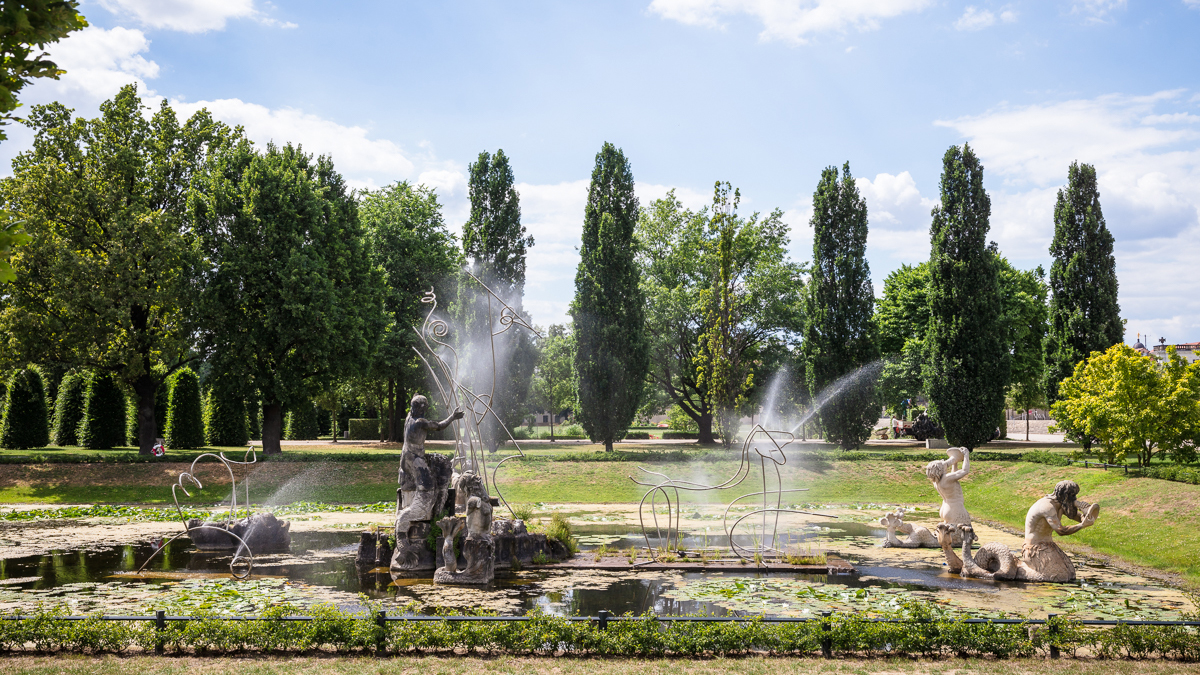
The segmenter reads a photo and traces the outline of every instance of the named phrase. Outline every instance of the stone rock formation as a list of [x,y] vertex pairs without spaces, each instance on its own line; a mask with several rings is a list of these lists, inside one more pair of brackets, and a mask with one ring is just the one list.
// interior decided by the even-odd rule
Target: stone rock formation
[[492,521],[492,508],[491,503],[477,496],[471,496],[467,501],[465,523],[467,534],[463,542],[463,556],[465,560],[465,569],[459,571],[453,547],[453,538],[462,527],[462,520],[456,517],[447,518],[439,522],[446,539],[443,548],[444,565],[435,571],[434,582],[444,584],[488,584],[494,579],[495,561],[495,544],[490,532]]
[[244,541],[252,554],[274,552],[284,552],[290,550],[290,521],[277,519],[273,513],[267,512],[253,514],[248,517],[230,523],[224,522],[202,521],[198,519],[189,519],[185,524],[194,545],[201,551],[222,551],[235,550],[242,544],[236,538],[226,533],[231,533]]

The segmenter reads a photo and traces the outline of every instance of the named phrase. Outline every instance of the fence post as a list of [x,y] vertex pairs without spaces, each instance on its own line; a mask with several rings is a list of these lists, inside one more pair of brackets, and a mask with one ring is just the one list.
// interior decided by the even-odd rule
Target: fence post
[[376,656],[381,657],[386,655],[386,610],[381,610],[376,613],[375,622],[378,627],[376,645]]
[[599,610],[598,613],[598,626],[600,630],[606,630],[608,626],[608,620],[612,614],[607,610]]
[[165,610],[157,610],[155,613],[156,637],[154,650],[155,654],[161,656],[164,652],[164,634],[166,626],[165,615]]
[[1051,660],[1059,658],[1059,648],[1055,641],[1058,636],[1058,628],[1055,619],[1058,614],[1048,614],[1047,619],[1048,637],[1050,645],[1049,652]]
[[832,658],[832,649],[831,626],[829,619],[831,612],[825,611],[821,613],[823,619],[822,628],[821,649],[823,657],[828,659]]

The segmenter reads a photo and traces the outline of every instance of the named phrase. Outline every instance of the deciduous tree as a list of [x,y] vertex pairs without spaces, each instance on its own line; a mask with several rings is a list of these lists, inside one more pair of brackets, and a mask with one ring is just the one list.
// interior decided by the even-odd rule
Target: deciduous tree
[[551,440],[554,440],[555,416],[568,409],[574,410],[578,409],[574,372],[575,346],[572,325],[551,325],[545,337],[538,341],[539,356],[532,380],[532,397],[534,404],[550,413]]

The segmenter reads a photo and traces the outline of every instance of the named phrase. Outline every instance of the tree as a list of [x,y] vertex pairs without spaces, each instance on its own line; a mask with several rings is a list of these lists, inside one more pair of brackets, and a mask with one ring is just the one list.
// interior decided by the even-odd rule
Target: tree
[[226,377],[217,377],[205,395],[204,418],[205,439],[208,446],[235,447],[244,447],[250,439],[246,410],[240,389]]
[[135,87],[131,85],[102,105],[99,120],[75,119],[61,103],[34,107],[28,119],[36,134],[33,148],[14,159],[12,177],[0,181],[0,195],[8,207],[22,216],[33,239],[12,257],[19,279],[5,287],[10,294],[0,312],[0,335],[7,336],[5,350],[28,360],[110,372],[137,397],[140,453],[149,454],[158,434],[154,413],[157,389],[163,378],[198,357],[194,347],[197,251],[195,237],[185,222],[188,187],[214,148],[234,135],[202,110],[182,125],[166,102],[147,120]]
[[1168,455],[1177,462],[1193,462],[1197,453],[1193,441],[1200,436],[1200,362],[1189,365],[1168,346],[1166,363],[1160,363],[1152,357],[1140,355],[1128,346],[1119,343],[1102,352],[1093,352],[1088,359],[1079,363],[1073,374],[1060,383],[1059,397],[1050,410],[1056,420],[1062,420],[1077,432],[1095,438],[1103,451],[1105,462],[1124,462],[1128,455],[1133,454],[1141,466],[1147,466],[1155,454]]
[[202,404],[198,376],[189,368],[183,368],[172,375],[169,384],[169,399],[165,437],[166,445],[173,449],[184,449],[202,447],[205,441]]
[[43,379],[40,371],[35,366],[18,370],[11,377],[8,383],[3,418],[0,422],[0,447],[11,449],[24,449],[45,447],[49,444],[49,423]]
[[16,95],[34,79],[47,78],[56,80],[65,72],[49,59],[45,52],[33,56],[35,50],[41,50],[71,33],[89,26],[86,20],[77,10],[79,3],[74,0],[23,0],[19,2],[5,2],[0,8],[0,141],[8,139],[2,128],[14,119],[11,113],[20,105]]
[[55,408],[52,436],[52,442],[57,446],[73,446],[78,445],[78,427],[83,417],[85,388],[87,384],[86,378],[74,371],[69,371],[60,383]]
[[533,403],[537,406],[550,413],[551,441],[554,440],[555,416],[568,409],[574,410],[578,408],[573,367],[576,347],[571,324],[561,325],[550,325],[546,337],[538,341],[539,357],[533,374],[531,386]]
[[927,339],[928,361],[925,383],[934,417],[941,423],[951,444],[972,449],[992,439],[1009,380],[1010,358],[1002,319],[1003,305],[1000,293],[995,246],[985,242],[989,228],[990,200],[982,184],[983,168],[968,145],[951,147],[944,155],[940,185],[941,203],[932,211],[929,302],[931,317]]
[[997,262],[1004,309],[1003,319],[1012,357],[1007,397],[1016,407],[1025,411],[1026,423],[1026,440],[1029,440],[1029,409],[1045,405],[1044,387],[1045,365],[1043,354],[1043,342],[1046,334],[1047,316],[1045,272],[1040,266],[1030,271],[1015,270],[1002,256]]
[[[813,214],[809,222],[814,229],[813,258],[810,280],[805,297],[805,330],[802,344],[809,395],[814,398],[828,386],[878,358],[878,349],[873,326],[874,296],[865,250],[868,232],[867,204],[859,193],[846,162],[839,182],[837,167],[825,168],[813,198]],[[844,450],[856,449],[867,440],[878,417],[872,372],[871,377],[849,382],[843,390],[824,403],[817,413],[827,441],[837,442]]]
[[[528,323],[528,318],[522,307],[527,249],[535,244],[521,223],[519,195],[514,186],[514,175],[504,151],[498,150],[494,156],[483,151],[470,166],[468,184],[472,213],[463,228],[463,252],[471,264],[473,274],[495,292]],[[536,349],[528,332],[516,326],[492,338],[488,333],[489,319],[496,318],[500,309],[495,307],[490,295],[478,289],[473,282],[464,278],[460,286],[457,315],[464,329],[459,335],[458,350],[468,373],[475,373],[469,384],[480,394],[491,395],[491,406],[499,419],[487,414],[481,425],[484,441],[494,453],[505,438],[499,424],[510,428],[519,424],[528,412],[530,384],[536,358]],[[489,378],[494,366],[496,373],[495,388]]]
[[318,425],[315,406],[310,401],[301,401],[289,407],[284,436],[287,440],[315,440],[318,436]]
[[374,358],[373,373],[387,381],[386,438],[392,442],[402,441],[403,432],[401,425],[409,395],[424,383],[423,368],[414,351],[417,338],[414,328],[421,324],[429,307],[421,302],[424,293],[433,288],[440,298],[454,297],[454,274],[459,263],[454,236],[447,229],[436,194],[431,188],[401,182],[376,190],[359,192],[359,216],[368,240],[372,263],[383,272],[383,304],[387,322]]
[[635,257],[634,237],[639,209],[631,166],[621,150],[606,142],[596,156],[585,211],[579,262],[575,280],[576,293],[571,308],[575,342],[574,371],[579,403],[576,417],[593,442],[604,442],[606,451],[612,451],[613,443],[624,437],[641,404],[649,364],[645,331],[644,300],[639,286],[640,276]]
[[1050,290],[1049,329],[1045,344],[1046,379],[1045,384],[1047,398],[1052,403],[1057,400],[1059,383],[1074,371],[1077,364],[1094,351],[1103,351],[1124,339],[1124,323],[1120,317],[1112,235],[1107,229],[1101,209],[1094,166],[1073,162],[1068,171],[1068,186],[1058,191],[1054,215],[1054,234],[1049,251],[1054,258],[1049,275]]
[[[714,408],[708,386],[698,376],[697,360],[702,337],[711,327],[707,290],[713,286],[719,269],[713,256],[720,253],[708,208],[695,213],[683,208],[673,191],[641,211],[637,228],[638,258],[646,304],[647,335],[650,343],[650,381],[698,425],[700,443],[713,443]],[[803,289],[802,267],[787,260],[788,229],[778,209],[762,219],[757,212],[749,218],[733,215],[735,242],[729,276],[742,281],[735,305],[741,309],[736,321],[731,321],[741,363],[753,365],[755,389],[743,395],[753,401],[764,374],[778,367],[797,338],[802,321],[800,294]]]
[[924,262],[913,266],[903,264],[885,279],[882,297],[877,304],[873,320],[881,354],[887,358],[881,371],[877,390],[883,402],[894,415],[905,418],[915,399],[924,396],[924,371],[926,360],[925,340],[928,332],[930,313],[928,294],[930,274],[929,262]]
[[110,372],[92,373],[89,379],[85,395],[84,411],[77,434],[79,445],[91,449],[110,449],[124,444],[126,408],[125,397]]
[[297,147],[268,145],[264,153],[255,153],[246,140],[223,145],[212,161],[212,168],[196,181],[189,198],[190,220],[201,236],[206,264],[206,284],[199,302],[204,321],[203,345],[214,354],[214,370],[244,374],[249,389],[258,392],[262,401],[262,437],[264,454],[279,454],[283,427],[282,402],[304,400],[330,385],[333,378],[364,372],[384,324],[380,275],[373,269],[354,199],[327,156],[314,161]]

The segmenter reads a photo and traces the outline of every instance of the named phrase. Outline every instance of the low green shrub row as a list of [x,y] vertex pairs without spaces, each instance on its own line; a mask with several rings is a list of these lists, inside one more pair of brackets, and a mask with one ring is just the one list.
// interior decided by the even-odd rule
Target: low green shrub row
[[369,440],[378,441],[381,436],[381,420],[377,418],[367,418],[355,419],[353,418],[348,420],[348,436],[349,440]]
[[0,618],[0,651],[29,651],[116,652],[162,648],[167,653],[303,652],[318,649],[345,652],[369,652],[381,646],[391,653],[452,650],[510,654],[557,653],[644,657],[730,655],[764,651],[779,654],[818,654],[825,642],[834,656],[988,656],[1001,658],[1049,653],[1052,646],[1069,656],[1083,649],[1100,658],[1162,658],[1189,661],[1200,659],[1200,634],[1195,627],[1120,625],[1089,630],[1067,619],[1056,618],[1051,625],[977,623],[926,614],[928,618],[897,623],[876,622],[856,615],[834,615],[825,620],[779,623],[749,617],[745,621],[691,622],[644,616],[612,621],[603,630],[595,623],[531,613],[528,621],[389,621],[380,626],[372,613],[349,614],[327,606],[304,609],[312,621],[281,621],[302,611],[293,606],[278,606],[251,620],[230,621],[203,614],[193,621],[170,621],[162,631],[152,622],[117,622],[91,618],[80,621],[66,621],[61,613],[47,612],[23,620]]
[[624,440],[648,440],[651,438],[651,434],[646,431],[630,431],[625,434]]
[[1200,469],[1192,467],[1167,465],[1157,466],[1145,467],[1142,471],[1142,475],[1147,477],[1186,483],[1195,485],[1200,484]]
[[[32,521],[54,519],[75,519],[99,517],[119,517],[134,521],[167,522],[180,520],[180,512],[173,508],[160,508],[95,504],[96,505],[0,511],[0,521]],[[270,510],[280,517],[294,514],[324,512],[378,513],[391,513],[396,506],[390,502],[355,505],[330,504],[318,502],[295,502],[290,504],[274,507]],[[213,519],[222,517],[229,509],[220,510],[216,507],[205,509],[186,507],[181,509],[183,518]],[[249,513],[240,509],[234,514],[240,517],[246,517]]]

